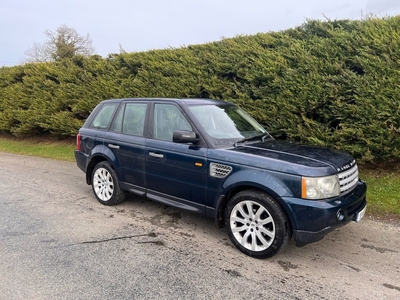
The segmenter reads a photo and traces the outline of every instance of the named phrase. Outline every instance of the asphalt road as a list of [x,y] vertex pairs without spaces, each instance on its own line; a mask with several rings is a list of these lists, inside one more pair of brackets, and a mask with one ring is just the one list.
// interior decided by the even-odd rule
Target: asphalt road
[[242,254],[232,246],[224,230],[216,230],[213,221],[197,214],[172,208],[132,196],[127,202],[115,207],[104,206],[97,202],[89,186],[84,183],[84,174],[72,163],[0,153],[0,299],[353,299],[400,299],[400,225],[373,221],[366,217],[358,224],[354,223],[331,233],[319,242],[298,249],[292,242],[286,251],[268,260],[253,259]]

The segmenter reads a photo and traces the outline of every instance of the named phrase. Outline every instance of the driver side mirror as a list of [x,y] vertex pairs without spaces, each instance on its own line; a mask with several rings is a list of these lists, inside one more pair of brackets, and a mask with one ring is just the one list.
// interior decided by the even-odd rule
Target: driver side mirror
[[173,135],[173,142],[178,143],[191,143],[196,144],[198,143],[200,139],[197,137],[195,132],[188,131],[182,130],[174,130]]

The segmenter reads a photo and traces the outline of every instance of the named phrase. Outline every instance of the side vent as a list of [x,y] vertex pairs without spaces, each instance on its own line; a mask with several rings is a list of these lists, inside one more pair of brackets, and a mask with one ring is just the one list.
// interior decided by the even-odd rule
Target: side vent
[[210,176],[218,178],[223,178],[227,176],[232,170],[232,168],[231,166],[215,163],[210,163]]

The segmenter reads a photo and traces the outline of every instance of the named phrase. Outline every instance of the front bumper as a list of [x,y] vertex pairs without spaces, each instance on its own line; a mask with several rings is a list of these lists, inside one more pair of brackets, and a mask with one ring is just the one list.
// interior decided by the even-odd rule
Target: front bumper
[[297,246],[302,246],[306,244],[321,240],[327,233],[352,221],[356,221],[357,215],[360,212],[366,207],[366,185],[363,181],[359,181],[355,189],[350,193],[342,197],[338,197],[327,200],[314,201],[295,198],[285,198],[284,200],[290,211],[290,218],[293,229],[293,236]]

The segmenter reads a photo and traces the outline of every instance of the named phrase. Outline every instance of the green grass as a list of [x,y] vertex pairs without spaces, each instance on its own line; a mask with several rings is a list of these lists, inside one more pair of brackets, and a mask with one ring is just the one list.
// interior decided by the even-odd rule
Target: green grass
[[391,219],[400,220],[400,163],[393,163],[391,166],[385,165],[375,166],[374,168],[362,166],[360,166],[360,178],[366,181],[368,189],[367,194],[368,208],[367,210],[369,215],[370,215],[387,219]]
[[[391,164],[367,166],[363,165],[359,166],[360,170],[360,178],[367,182],[368,187],[367,198],[368,204],[367,215],[380,218],[400,220],[400,162]],[[19,139],[7,136],[0,136],[0,151],[18,154],[29,155],[68,161],[74,161],[75,138],[60,141],[53,138],[46,138],[41,139],[37,138]]]
[[47,136],[42,139],[36,138],[18,139],[7,136],[0,136],[0,151],[4,152],[49,158],[54,159],[68,161],[74,161],[74,149],[76,149],[76,139],[70,138],[65,140],[61,140],[49,139]]

